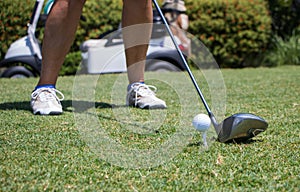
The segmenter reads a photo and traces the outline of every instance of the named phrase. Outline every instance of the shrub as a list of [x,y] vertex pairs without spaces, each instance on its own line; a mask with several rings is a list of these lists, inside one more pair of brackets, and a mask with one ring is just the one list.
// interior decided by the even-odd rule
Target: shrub
[[211,51],[218,63],[223,67],[244,67],[247,56],[262,53],[266,48],[270,39],[271,29],[271,20],[269,16],[267,6],[265,0],[202,0],[200,1],[186,0],[189,18],[190,16],[190,25],[189,32],[197,36]]
[[11,43],[25,35],[26,35],[27,29],[27,23],[29,23],[33,6],[35,2],[31,0],[27,0],[17,1],[18,3],[15,1],[0,0],[0,8],[1,6],[2,10],[0,13],[0,58],[2,59]]
[[76,51],[68,53],[65,59],[62,69],[60,71],[59,75],[74,75],[76,72],[78,68],[81,61],[81,52],[79,51]]
[[300,34],[298,33],[293,33],[293,35],[286,39],[283,39],[283,38],[279,36],[275,36],[272,42],[273,48],[274,49],[269,50],[265,56],[264,59],[263,63],[265,66],[269,66],[290,65],[300,65]]
[[299,27],[300,27],[300,0],[268,0],[269,2],[269,8],[271,13],[272,19],[272,29],[275,35],[279,36],[283,38],[287,38],[291,35],[292,35],[293,31]]

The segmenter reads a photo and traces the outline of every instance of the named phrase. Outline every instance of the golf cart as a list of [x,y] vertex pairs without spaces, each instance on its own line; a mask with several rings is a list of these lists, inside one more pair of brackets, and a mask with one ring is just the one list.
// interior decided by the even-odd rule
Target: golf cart
[[[80,48],[82,55],[82,63],[88,74],[116,73],[126,72],[126,66],[124,46],[122,36],[122,29],[119,27],[118,29],[110,33],[100,35],[99,39],[92,39],[88,40],[81,44]],[[152,36],[150,40],[146,60],[145,71],[181,71],[185,69],[182,61],[179,55],[174,46],[170,37],[167,33],[164,25],[162,24],[161,19],[156,10],[153,10],[153,23]],[[185,47],[181,46],[182,51],[184,51]],[[180,40],[176,38],[177,41],[180,45]]]
[[32,77],[38,76],[40,74],[42,57],[41,54],[41,47],[39,42],[36,37],[36,30],[38,23],[40,19],[46,17],[39,17],[43,7],[44,0],[37,0],[34,7],[32,16],[28,25],[27,34],[26,36],[19,39],[12,43],[6,53],[4,59],[0,61],[0,67],[2,72],[1,77],[11,78]]

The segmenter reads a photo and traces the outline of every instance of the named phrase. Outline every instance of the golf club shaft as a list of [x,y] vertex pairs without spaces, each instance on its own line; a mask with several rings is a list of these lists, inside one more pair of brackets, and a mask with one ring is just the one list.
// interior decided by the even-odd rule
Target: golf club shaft
[[185,58],[177,43],[175,38],[169,26],[167,21],[164,16],[156,0],[152,0],[152,3],[153,1],[155,7],[163,21],[164,24],[170,37],[171,37],[173,43],[180,57],[183,62],[186,69],[192,81],[201,100],[204,105],[205,108],[208,113],[209,117],[210,117],[215,129],[218,124],[216,121],[214,114],[213,114],[208,105],[196,81],[194,76],[191,71]]

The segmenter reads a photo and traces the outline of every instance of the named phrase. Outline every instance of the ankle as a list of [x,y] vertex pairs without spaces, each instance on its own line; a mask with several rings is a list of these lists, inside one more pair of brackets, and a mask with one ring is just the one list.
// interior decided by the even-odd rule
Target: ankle
[[143,82],[136,82],[128,84],[127,89],[128,92],[131,88],[133,84],[145,84],[145,82],[141,81]]
[[51,88],[55,89],[56,88],[54,84],[44,84],[42,85],[37,85],[34,90],[34,91],[41,88]]

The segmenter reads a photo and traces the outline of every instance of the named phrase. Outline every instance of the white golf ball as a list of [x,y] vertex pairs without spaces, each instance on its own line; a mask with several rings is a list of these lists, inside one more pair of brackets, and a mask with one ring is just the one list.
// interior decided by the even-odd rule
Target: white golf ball
[[192,123],[196,130],[202,132],[203,132],[207,131],[210,126],[211,122],[211,121],[208,115],[204,114],[199,114],[197,115],[193,118],[193,119]]

